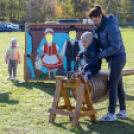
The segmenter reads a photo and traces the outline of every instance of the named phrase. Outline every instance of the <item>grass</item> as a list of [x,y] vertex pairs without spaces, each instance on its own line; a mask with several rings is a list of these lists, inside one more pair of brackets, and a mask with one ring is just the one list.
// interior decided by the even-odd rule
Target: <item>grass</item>
[[[15,82],[11,81],[7,81],[6,79],[8,75],[7,69],[7,65],[5,64],[4,59],[6,49],[10,43],[10,39],[14,37],[18,39],[18,43],[20,47],[23,55],[24,54],[25,44],[25,34],[21,32],[15,32],[13,33],[0,33],[0,134],[134,134],[134,80],[134,76],[123,77],[125,90],[126,90],[126,100],[128,116],[129,118],[126,120],[119,120],[119,119],[115,122],[97,122],[96,124],[92,124],[89,117],[85,117],[80,119],[80,125],[76,128],[71,128],[71,123],[68,117],[62,116],[57,116],[56,120],[54,124],[49,123],[49,114],[48,109],[51,107],[54,93],[55,91],[55,83],[47,83],[39,82],[41,83],[36,83],[31,82],[20,85]],[[134,60],[133,56],[134,52],[134,30],[129,30],[129,28],[126,30],[121,29],[124,42],[126,47],[127,57],[127,64],[125,69],[129,69],[134,68]],[[23,67],[23,63],[18,66],[18,80],[23,80],[23,73],[24,75]],[[108,106],[108,100],[102,103],[98,103],[93,106],[96,108],[102,108]],[[103,109],[97,113],[97,118],[103,115],[107,112],[107,109]],[[102,69],[107,71],[107,65],[105,61],[103,61]],[[75,103],[74,102],[73,98],[71,98],[71,102]],[[60,102],[63,103],[63,101],[61,98]]]

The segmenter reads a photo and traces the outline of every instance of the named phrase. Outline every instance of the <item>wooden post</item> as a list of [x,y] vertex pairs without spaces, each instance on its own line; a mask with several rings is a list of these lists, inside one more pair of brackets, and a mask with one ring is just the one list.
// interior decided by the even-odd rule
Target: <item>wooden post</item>
[[[87,106],[87,107],[89,110],[93,110],[94,109],[93,104],[91,99],[92,98],[88,96],[90,96],[89,93],[88,87],[89,88],[87,84],[85,86],[84,94]],[[90,115],[90,117],[91,121],[95,123],[96,122],[96,118],[95,113],[94,115]],[[95,110],[95,112],[96,112],[96,111]]]
[[75,112],[77,115],[77,117],[75,118],[73,118],[72,123],[72,125],[70,126],[75,127],[78,125],[79,117],[79,113],[81,112],[81,108],[83,99],[84,91],[83,93],[84,88],[84,84],[80,83],[79,91],[78,94],[77,101],[76,105]]
[[26,83],[27,81],[27,73],[26,60],[26,52],[24,55],[24,79]]
[[[56,91],[54,96],[53,105],[52,103],[52,108],[56,109],[58,105],[59,100],[61,93],[62,87],[62,83],[60,79],[59,81],[57,81]],[[49,122],[52,123],[55,121],[56,114],[51,113],[50,115]]]

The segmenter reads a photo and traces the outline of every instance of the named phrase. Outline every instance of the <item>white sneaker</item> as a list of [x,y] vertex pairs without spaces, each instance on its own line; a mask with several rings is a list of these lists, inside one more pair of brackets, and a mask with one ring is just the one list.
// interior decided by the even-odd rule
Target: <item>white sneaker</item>
[[105,115],[98,119],[101,121],[113,121],[117,120],[115,113],[114,115],[110,115],[108,114],[106,115]]
[[12,78],[12,76],[10,76],[6,79],[9,80],[13,79]]
[[13,81],[16,81],[16,77],[13,77]]
[[117,118],[127,118],[127,112],[125,113],[123,113],[120,111],[115,114]]

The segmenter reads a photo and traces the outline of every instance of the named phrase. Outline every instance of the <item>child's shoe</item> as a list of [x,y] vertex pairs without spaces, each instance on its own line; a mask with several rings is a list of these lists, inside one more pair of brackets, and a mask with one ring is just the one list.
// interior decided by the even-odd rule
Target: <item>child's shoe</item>
[[16,81],[16,77],[13,77],[13,81]]
[[113,121],[117,120],[117,119],[115,114],[112,115],[108,113],[107,114],[103,116],[100,118],[99,117],[99,121]]
[[13,79],[12,78],[12,76],[10,76],[6,79],[9,80]]
[[82,83],[86,84],[87,82],[87,78],[86,78],[80,74],[78,74],[77,77],[79,77],[81,79]]
[[117,118],[127,118],[127,112],[126,112],[119,111],[115,114]]

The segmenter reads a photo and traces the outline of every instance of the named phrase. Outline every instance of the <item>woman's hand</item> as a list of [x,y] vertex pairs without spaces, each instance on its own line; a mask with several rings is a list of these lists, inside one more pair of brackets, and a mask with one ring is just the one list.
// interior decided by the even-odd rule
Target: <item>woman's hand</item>
[[80,61],[80,57],[76,57],[76,61],[80,62],[78,61]]

